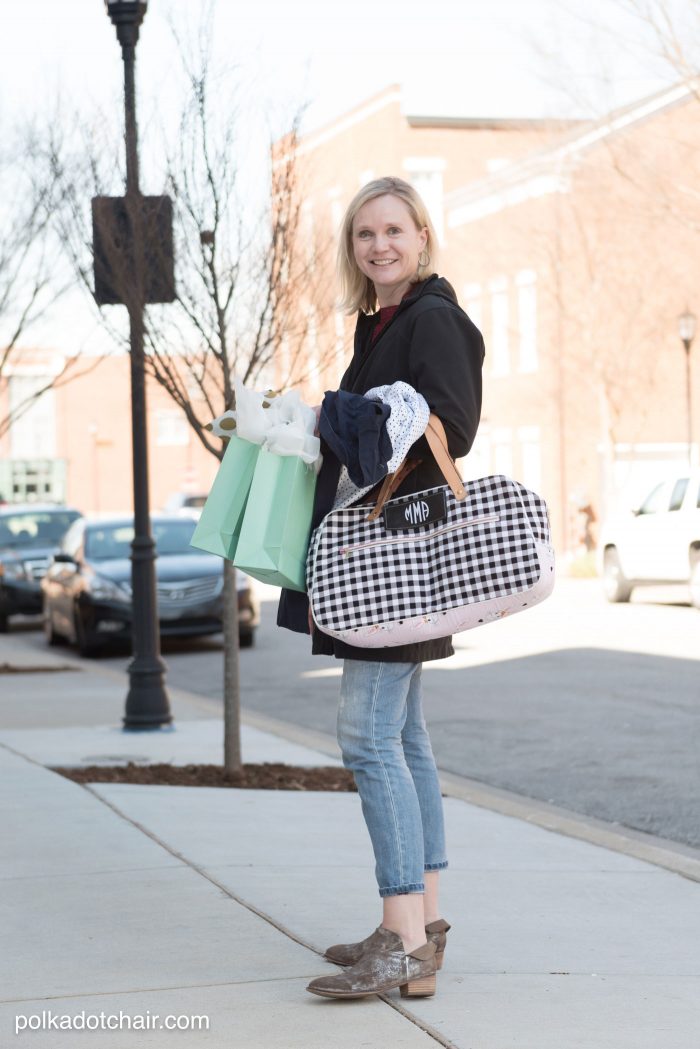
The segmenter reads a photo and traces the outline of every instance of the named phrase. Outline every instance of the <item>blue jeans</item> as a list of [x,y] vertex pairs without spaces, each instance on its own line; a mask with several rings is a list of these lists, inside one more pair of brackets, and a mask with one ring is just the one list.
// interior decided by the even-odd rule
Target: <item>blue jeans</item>
[[380,897],[425,891],[424,872],[446,868],[444,818],[437,770],[422,710],[421,664],[344,660],[337,725],[337,734],[344,765],[353,772],[376,861],[375,870]]

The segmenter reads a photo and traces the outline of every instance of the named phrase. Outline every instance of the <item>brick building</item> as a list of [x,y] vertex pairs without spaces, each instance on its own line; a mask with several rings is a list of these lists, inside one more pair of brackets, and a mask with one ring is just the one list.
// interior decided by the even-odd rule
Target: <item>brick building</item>
[[[660,471],[687,458],[686,372],[676,318],[686,308],[700,314],[700,153],[700,103],[690,87],[677,86],[592,123],[413,116],[402,111],[400,88],[392,86],[296,144],[302,200],[301,228],[320,283],[327,285],[328,308],[301,301],[307,316],[307,400],[316,404],[323,390],[335,387],[351,351],[353,320],[333,310],[335,236],[344,208],[358,187],[379,174],[399,174],[413,182],[427,202],[441,243],[437,270],[452,282],[462,304],[484,332],[487,350],[482,423],[474,448],[463,464],[465,477],[504,471],[543,493],[550,505],[555,541],[561,553],[579,548],[584,506],[600,519],[618,502],[641,496]],[[0,439],[0,494],[9,499],[52,497],[90,511],[125,510],[131,506],[129,358],[107,357],[83,376],[47,394]],[[172,492],[207,490],[217,466],[160,386],[148,382],[152,506],[161,506]],[[51,354],[25,354],[0,385],[0,411],[60,367]],[[700,367],[692,370],[694,456],[700,431]],[[276,379],[285,382],[290,366],[282,349]],[[276,146],[275,164],[289,151],[289,140]]]
[[[678,332],[677,316],[686,308],[697,311],[700,270],[700,198],[691,188],[698,183],[700,104],[690,88],[680,85],[616,112],[597,123],[416,117],[402,112],[400,89],[391,87],[298,143],[298,155],[309,245],[324,228],[335,236],[345,205],[360,185],[382,174],[397,174],[411,181],[426,200],[441,243],[438,270],[452,282],[464,307],[484,332],[487,350],[483,420],[474,449],[463,465],[465,476],[506,472],[543,493],[550,504],[555,540],[560,552],[580,548],[582,512],[588,506],[597,520],[623,501],[633,501],[668,463],[688,458],[685,359]],[[353,320],[336,313],[332,327],[316,333],[309,352],[320,360],[307,394],[313,399],[336,382],[350,347]],[[694,435],[700,431],[698,368],[693,379]],[[331,249],[318,262],[328,267],[329,289],[333,279]]]
[[[0,438],[0,493],[7,501],[42,500],[64,502],[85,512],[129,511],[133,505],[131,458],[131,422],[129,358],[125,353],[79,362],[78,376],[44,393]],[[201,445],[182,413],[159,385],[147,380],[148,428],[151,506],[161,508],[171,494],[182,491],[201,492],[209,489],[217,467],[216,459]],[[0,387],[0,418],[62,369],[63,361],[47,351],[23,352],[7,372]]]

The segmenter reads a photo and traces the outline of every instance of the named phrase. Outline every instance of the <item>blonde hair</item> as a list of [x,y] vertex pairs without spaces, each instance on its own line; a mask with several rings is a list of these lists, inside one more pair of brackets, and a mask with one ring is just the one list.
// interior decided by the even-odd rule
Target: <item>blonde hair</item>
[[366,313],[374,312],[377,305],[377,297],[373,282],[359,268],[355,260],[353,248],[353,222],[359,210],[371,200],[384,195],[395,196],[405,203],[418,230],[427,228],[427,240],[424,249],[429,254],[426,266],[419,263],[416,279],[423,280],[433,271],[437,250],[437,237],[424,202],[412,185],[398,177],[387,176],[371,181],[361,188],[353,198],[347,208],[340,227],[336,266],[340,292],[339,308],[351,314],[360,310]]

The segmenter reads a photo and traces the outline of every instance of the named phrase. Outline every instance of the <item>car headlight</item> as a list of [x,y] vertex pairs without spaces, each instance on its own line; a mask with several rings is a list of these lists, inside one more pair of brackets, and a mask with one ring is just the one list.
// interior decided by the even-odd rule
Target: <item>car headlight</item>
[[91,595],[97,599],[127,602],[131,601],[131,588],[125,585],[118,585],[111,580],[104,577],[95,576],[91,584],[90,589]]
[[0,564],[0,576],[10,580],[18,580],[27,578],[25,567],[21,561],[5,561]]

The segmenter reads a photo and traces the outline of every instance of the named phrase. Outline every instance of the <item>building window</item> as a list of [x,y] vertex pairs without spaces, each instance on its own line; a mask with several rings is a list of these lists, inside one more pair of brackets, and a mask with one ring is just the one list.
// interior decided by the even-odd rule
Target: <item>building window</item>
[[426,205],[440,245],[444,244],[444,202],[443,173],[447,164],[443,158],[418,157],[409,157],[404,159],[403,166],[408,173],[410,181]]
[[491,344],[492,376],[505,376],[509,374],[510,367],[508,329],[509,321],[508,287],[506,278],[501,278],[490,283],[491,309]]
[[482,327],[482,288],[480,284],[476,283],[466,283],[463,288],[463,306],[465,311],[476,326],[481,329]]
[[0,461],[0,497],[10,502],[52,501],[61,503],[65,501],[66,485],[66,460],[8,460]]
[[524,270],[517,275],[516,282],[518,297],[519,358],[519,372],[530,373],[537,371],[538,366],[537,349],[537,314],[536,291],[536,273],[531,270]]
[[301,235],[306,247],[307,265],[311,273],[315,272],[316,262],[315,223],[315,219],[312,202],[309,199],[303,202],[301,209]]
[[518,428],[518,440],[520,445],[522,469],[520,477],[524,486],[538,493],[541,489],[542,474],[541,461],[541,450],[540,427],[531,426]]
[[16,459],[54,459],[56,452],[55,395],[53,389],[49,389],[36,398],[39,392],[51,383],[53,377],[49,376],[10,375],[9,380],[9,407],[12,420],[10,427],[10,456]]
[[495,428],[492,432],[492,448],[494,468],[494,473],[512,477],[513,472],[513,450],[512,433],[510,429],[506,428]]
[[189,444],[189,428],[187,420],[181,412],[164,410],[156,412],[156,442],[158,446],[185,446]]
[[335,194],[335,190],[330,202],[331,226],[336,240],[340,238],[341,232],[341,226],[343,218],[343,208],[341,200]]
[[482,422],[476,435],[472,446],[467,455],[457,461],[458,470],[462,479],[466,481],[485,477],[492,472],[492,450],[491,435],[488,422]]

